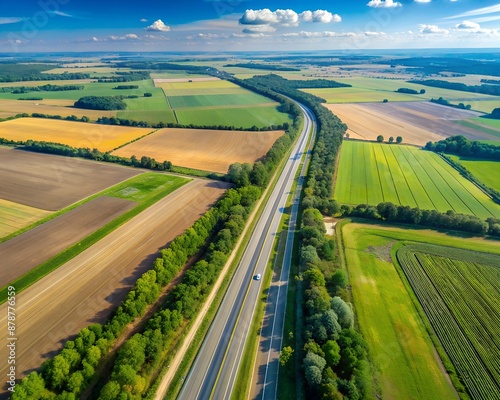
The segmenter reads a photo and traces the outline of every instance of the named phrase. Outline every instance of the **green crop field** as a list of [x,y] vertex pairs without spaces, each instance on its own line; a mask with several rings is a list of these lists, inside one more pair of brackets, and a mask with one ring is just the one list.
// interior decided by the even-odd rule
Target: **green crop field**
[[424,209],[435,209],[441,212],[452,210],[458,213],[472,214],[484,219],[492,216],[500,218],[500,206],[496,204],[483,192],[472,183],[463,177],[437,154],[409,146],[383,144],[370,142],[345,141],[342,147],[334,196],[337,201],[348,204],[365,204],[376,205],[382,201]]
[[211,125],[222,125],[249,128],[254,125],[260,128],[275,125],[280,125],[286,122],[292,122],[287,114],[279,112],[275,106],[260,106],[256,107],[226,108],[205,109],[201,108],[182,109],[175,112],[180,124]]
[[170,105],[174,109],[196,107],[204,107],[231,106],[252,105],[256,105],[268,103],[276,103],[271,100],[257,94],[249,93],[242,94],[215,94],[205,95],[183,96],[169,96]]
[[475,118],[471,120],[474,121],[484,125],[487,125],[491,127],[500,131],[500,119],[480,118]]
[[391,236],[385,238],[386,232],[382,231],[382,236],[369,231],[370,225],[348,224],[342,227],[342,234],[345,245],[344,251],[352,289],[352,294],[359,327],[368,344],[371,360],[375,368],[375,378],[381,388],[381,398],[388,399],[457,399],[454,389],[442,370],[439,359],[431,340],[406,288],[390,260],[390,250],[396,241]]
[[[409,83],[405,81],[392,79],[384,79],[361,77],[354,78],[340,78],[334,80],[344,83],[351,84],[352,88],[316,89],[305,89],[305,91],[326,99],[328,103],[372,102],[380,102],[387,98],[390,101],[424,101],[441,97],[451,101],[463,100],[463,101],[471,104],[473,109],[483,111],[484,107],[490,108],[494,104],[499,101],[497,96],[492,96],[460,91],[430,87]],[[413,95],[394,92],[400,88],[407,88],[419,91],[424,88],[426,94],[419,94]],[[475,100],[492,100],[486,102]],[[483,112],[491,112],[492,108],[488,110]]]
[[497,138],[500,142],[500,124],[498,124],[498,128],[493,124],[486,122],[489,121],[496,121],[484,118],[473,118],[466,120],[454,121],[454,122],[464,126],[470,128],[474,129]]
[[466,387],[472,399],[500,399],[500,347],[498,341],[500,333],[500,257],[486,254],[420,244],[412,246],[405,246],[397,252],[397,258],[439,340]]
[[479,160],[467,157],[449,156],[450,157],[464,166],[468,170],[478,179],[483,183],[492,188],[500,192],[500,162],[492,161]]

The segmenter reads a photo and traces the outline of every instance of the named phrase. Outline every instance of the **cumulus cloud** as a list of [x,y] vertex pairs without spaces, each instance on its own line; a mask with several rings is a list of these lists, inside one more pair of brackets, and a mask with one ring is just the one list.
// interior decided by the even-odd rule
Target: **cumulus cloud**
[[455,25],[456,30],[457,29],[464,30],[478,30],[480,29],[480,25],[478,23],[470,21],[463,21],[462,23]]
[[116,41],[117,40],[139,40],[139,37],[135,34],[127,34],[123,36],[116,36],[112,35],[108,37],[110,38],[108,39]]
[[145,28],[144,29],[144,30],[149,31],[153,31],[168,32],[170,31],[170,27],[165,24],[161,19],[158,19],[150,25]]
[[370,0],[367,4],[368,7],[379,8],[391,8],[400,7],[403,5],[402,4],[398,2],[394,2],[393,0]]
[[297,27],[301,22],[322,23],[341,22],[341,17],[337,14],[333,14],[327,10],[305,11],[299,14],[293,10],[289,9],[284,10],[280,9],[273,11],[266,9],[254,10],[248,9],[239,20],[239,23],[243,25],[261,25],[291,27]]
[[414,0],[414,2],[419,3],[429,3],[433,0]]
[[243,29],[243,33],[251,34],[258,33],[271,33],[276,31],[276,28],[270,25],[255,25],[247,28]]
[[313,12],[311,11],[306,11],[302,12],[299,16],[302,21],[307,22],[322,23],[341,22],[341,17],[337,14],[332,14],[331,12],[324,10],[317,10]]
[[419,26],[419,32],[422,34],[448,34],[449,32],[448,30],[439,28],[437,25],[433,25],[421,24]]
[[145,18],[141,18],[140,21],[141,22],[146,23],[144,22],[148,22],[149,21]]

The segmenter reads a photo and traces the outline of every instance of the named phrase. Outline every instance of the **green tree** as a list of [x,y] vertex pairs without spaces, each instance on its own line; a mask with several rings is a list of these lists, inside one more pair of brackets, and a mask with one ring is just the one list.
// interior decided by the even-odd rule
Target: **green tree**
[[331,281],[334,286],[336,290],[345,288],[347,286],[348,282],[348,278],[347,273],[343,270],[336,270],[334,274],[332,276]]
[[380,143],[384,141],[384,137],[382,135],[378,135],[376,140]]
[[403,138],[401,136],[397,136],[396,141],[397,144],[399,144],[403,142]]
[[333,340],[328,340],[322,347],[322,349],[325,355],[324,357],[328,365],[332,367],[336,366],[340,361],[341,356],[340,355],[340,348],[337,342]]
[[290,346],[285,346],[280,353],[279,361],[281,365],[282,366],[283,366],[289,361],[292,356],[294,351]]
[[331,304],[333,311],[338,315],[338,321],[343,328],[351,328],[354,322],[353,313],[351,307],[343,300],[339,297],[335,296],[332,300]]
[[395,137],[391,136],[389,138],[389,143],[393,143],[394,142],[394,138]]

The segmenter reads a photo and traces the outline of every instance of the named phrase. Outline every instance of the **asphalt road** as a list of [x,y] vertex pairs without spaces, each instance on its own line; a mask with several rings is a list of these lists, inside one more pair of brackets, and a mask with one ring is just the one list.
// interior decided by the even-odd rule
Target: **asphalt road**
[[189,373],[186,378],[178,398],[187,400],[202,399],[229,399],[233,389],[255,307],[259,299],[262,280],[256,281],[253,277],[259,273],[263,276],[271,254],[274,240],[278,230],[283,211],[305,148],[312,123],[308,113],[306,111],[304,128],[294,148],[258,222],[216,316]]
[[[284,254],[282,265],[275,268],[271,285],[269,289],[260,336],[257,356],[253,374],[253,379],[249,398],[256,399],[275,400],[277,396],[279,365],[279,359],[282,343],[286,310],[288,286],[296,225],[300,202],[300,196],[311,154],[308,154],[302,168],[295,194],[293,198]],[[312,149],[314,140],[312,139],[309,150]],[[312,128],[313,136],[315,133],[315,123]]]

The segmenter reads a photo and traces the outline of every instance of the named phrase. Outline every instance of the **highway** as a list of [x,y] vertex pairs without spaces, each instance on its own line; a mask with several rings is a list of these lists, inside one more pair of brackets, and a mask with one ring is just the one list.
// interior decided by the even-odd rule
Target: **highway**
[[225,296],[208,332],[190,371],[185,380],[178,399],[190,400],[199,399],[229,399],[233,389],[255,307],[259,299],[262,281],[255,280],[254,276],[259,273],[263,276],[271,254],[274,242],[289,194],[313,125],[308,111],[304,108],[304,127],[280,176],[259,219]]
[[[279,359],[282,343],[286,310],[289,279],[293,248],[293,243],[296,231],[296,225],[300,202],[300,196],[307,171],[311,153],[308,152],[301,171],[291,206],[291,210],[282,265],[274,267],[273,279],[269,290],[261,329],[258,349],[249,398],[254,399],[275,400],[277,396],[279,365]],[[308,150],[311,150],[314,144],[315,126],[313,121],[313,139]]]

